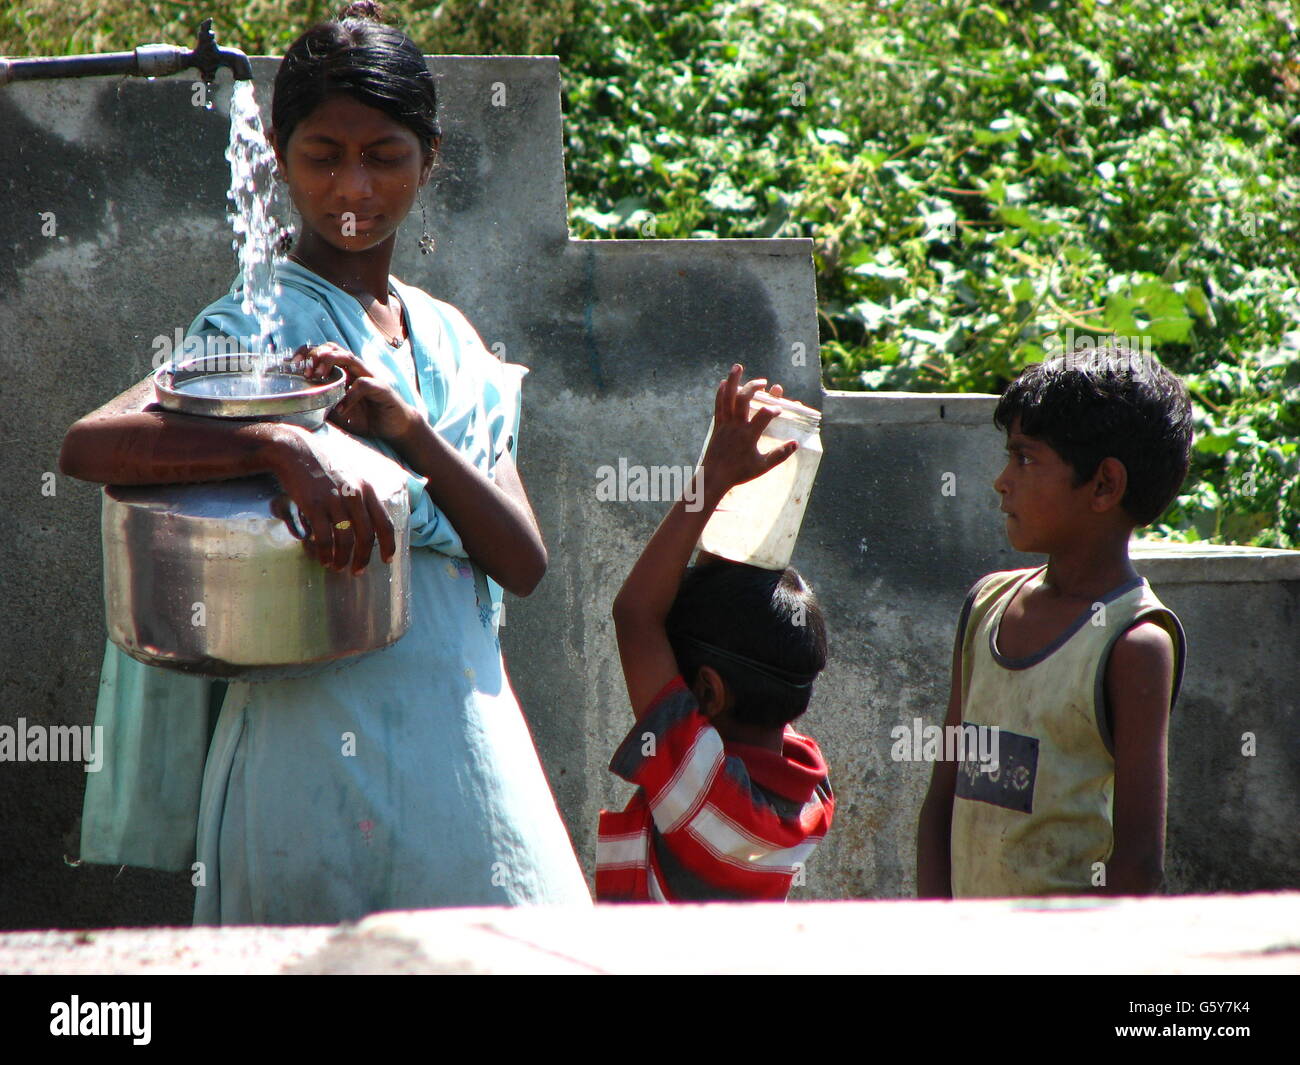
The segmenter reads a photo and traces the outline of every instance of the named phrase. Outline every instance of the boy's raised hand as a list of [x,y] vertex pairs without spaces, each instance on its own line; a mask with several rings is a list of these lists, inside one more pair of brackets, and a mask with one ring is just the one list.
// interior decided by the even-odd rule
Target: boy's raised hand
[[[720,383],[716,394],[713,431],[702,462],[705,496],[717,499],[735,486],[758,477],[790,457],[799,446],[792,440],[766,453],[759,450],[758,442],[766,428],[780,413],[775,408],[766,408],[751,414],[751,399],[768,381],[757,377],[742,385],[743,366],[734,363],[728,376]],[[782,393],[781,385],[774,385],[767,391],[778,399]]]
[[[680,498],[666,515],[624,583],[614,603],[613,613],[624,677],[633,711],[639,719],[650,707],[654,698],[678,672],[678,665],[664,626],[688,563],[703,530],[722,497],[735,485],[754,479],[789,457],[797,448],[790,441],[764,454],[757,445],[766,426],[778,415],[774,409],[750,414],[750,401],[767,381],[759,378],[741,385],[743,367],[736,363],[716,391],[713,431],[698,475],[702,480],[700,504],[689,506]],[[772,386],[770,395],[781,397],[781,386]]]

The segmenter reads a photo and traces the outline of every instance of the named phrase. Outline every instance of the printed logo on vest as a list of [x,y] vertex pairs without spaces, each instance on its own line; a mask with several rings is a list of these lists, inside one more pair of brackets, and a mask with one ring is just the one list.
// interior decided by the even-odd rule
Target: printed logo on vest
[[955,793],[957,797],[983,802],[1024,813],[1031,813],[1038,756],[1039,741],[1035,738],[1020,735],[1002,728],[1000,735],[999,765],[993,772],[985,772],[980,761],[964,760],[958,766]]

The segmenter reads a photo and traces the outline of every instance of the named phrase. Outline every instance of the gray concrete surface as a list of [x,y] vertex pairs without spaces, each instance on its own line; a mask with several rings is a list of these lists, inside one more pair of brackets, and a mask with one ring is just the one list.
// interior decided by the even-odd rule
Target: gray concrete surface
[[[258,974],[268,975],[451,974],[601,975],[606,974],[937,974],[1275,975],[1300,973],[1300,895],[1292,893],[1146,900],[1075,898],[1043,901],[877,902],[610,907],[581,910],[546,908],[434,910],[377,914],[351,926],[299,928],[164,929],[0,934],[0,974]],[[1267,1023],[1273,1019],[1255,1012],[1224,1021],[1179,1018],[1178,1023]],[[1253,999],[1239,987],[1234,999]]]
[[[1006,547],[991,487],[1001,457],[988,397],[821,394],[811,251],[808,241],[569,241],[565,217],[557,63],[547,59],[432,57],[442,96],[446,167],[427,203],[438,254],[419,256],[417,218],[401,234],[394,274],[462,307],[490,346],[534,369],[526,382],[520,466],[551,550],[551,570],[533,598],[508,603],[504,639],[511,674],[578,853],[591,871],[596,811],[626,801],[627,789],[604,769],[629,720],[608,612],[614,593],[667,504],[597,500],[597,468],[610,463],[689,465],[698,455],[716,381],[734,359],[785,383],[790,394],[825,410],[825,459],[795,560],[824,599],[833,658],[803,726],[824,743],[840,803],[837,824],[799,891],[811,898],[907,896],[912,890],[912,837],[929,767],[890,762],[890,725],[942,716],[953,627],[966,587],[986,570],[1028,563]],[[154,336],[169,335],[229,287],[235,268],[225,211],[227,118],[192,106],[188,80],[91,79],[0,88],[0,189],[9,207],[0,223],[0,336],[5,337],[0,395],[7,445],[0,487],[3,648],[0,652],[0,723],[90,724],[103,640],[97,489],[53,474],[66,427],[148,372]],[[1279,558],[1144,560],[1191,636],[1191,669],[1171,739],[1169,876],[1173,890],[1256,890],[1300,886],[1300,851],[1291,825],[1300,796],[1300,754],[1294,741],[1300,680],[1300,553]],[[0,927],[25,928],[188,923],[192,896],[187,875],[75,865],[84,774],[79,764],[0,764]],[[254,60],[265,111],[276,59]],[[1240,756],[1241,732],[1258,733],[1258,756]],[[57,235],[41,236],[42,212],[54,211]],[[941,493],[943,474],[955,474],[956,495]],[[491,104],[496,84],[506,86],[505,107]]]

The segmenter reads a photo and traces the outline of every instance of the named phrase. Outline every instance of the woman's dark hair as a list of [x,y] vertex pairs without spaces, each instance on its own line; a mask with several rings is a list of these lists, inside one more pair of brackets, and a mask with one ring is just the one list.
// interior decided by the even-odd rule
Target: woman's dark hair
[[1139,527],[1156,520],[1176,495],[1188,471],[1192,433],[1191,404],[1183,382],[1157,360],[1113,343],[1027,366],[1002,394],[993,417],[997,427],[1008,432],[1018,417],[1022,434],[1045,441],[1073,468],[1076,487],[1092,477],[1103,459],[1114,456],[1127,470],[1127,487],[1121,506]]
[[812,692],[812,682],[827,662],[827,637],[823,614],[812,590],[793,567],[775,572],[721,559],[691,568],[684,577],[666,622],[667,634],[684,681],[693,686],[700,666],[709,665],[718,672],[734,699],[733,717],[739,721],[760,726],[783,726],[806,711]]
[[384,113],[413,131],[427,154],[433,147],[433,141],[440,136],[435,85],[419,47],[397,28],[383,23],[383,8],[372,0],[361,0],[342,9],[337,20],[322,22],[305,31],[288,49],[276,75],[271,113],[279,144],[286,147],[295,127],[329,97],[345,94]]

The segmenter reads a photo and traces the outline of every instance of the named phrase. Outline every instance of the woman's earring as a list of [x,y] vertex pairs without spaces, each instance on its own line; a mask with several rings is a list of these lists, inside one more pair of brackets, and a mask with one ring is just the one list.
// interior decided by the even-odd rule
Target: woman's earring
[[422,236],[419,241],[419,247],[422,253],[426,255],[431,254],[435,251],[436,246],[436,242],[434,238],[428,231],[427,211],[424,202],[421,201],[422,218],[424,231]]

